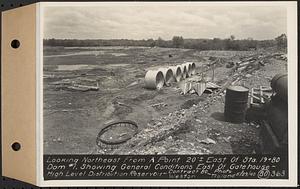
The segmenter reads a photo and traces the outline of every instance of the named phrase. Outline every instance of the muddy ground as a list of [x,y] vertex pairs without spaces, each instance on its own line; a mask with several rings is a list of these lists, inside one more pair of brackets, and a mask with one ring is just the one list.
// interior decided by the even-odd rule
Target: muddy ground
[[[177,64],[187,61],[195,61],[198,74],[217,57],[223,59],[223,64],[216,66],[214,82],[222,86],[232,74],[232,70],[226,67],[226,63],[230,61],[236,62],[242,57],[265,52],[249,51],[230,52],[222,51],[201,51],[185,49],[118,47],[72,48],[51,48],[44,49],[44,153],[49,154],[74,154],[78,153],[123,154],[203,154],[211,153],[220,154],[236,153],[234,154],[254,153],[258,142],[259,126],[251,123],[235,124],[225,122],[223,114],[224,106],[224,92],[219,95],[207,94],[200,96],[193,94],[182,95],[176,83],[159,91],[144,89],[144,76],[147,70],[156,67]],[[116,146],[96,146],[96,137],[105,124],[119,120],[130,120],[136,122],[139,127],[138,134],[126,143]],[[263,85],[268,87],[271,78],[278,73],[286,72],[286,61],[269,58],[267,64],[241,80],[237,84],[243,85],[249,88]],[[71,91],[56,87],[56,82],[79,80],[97,81],[99,85],[99,91]],[[180,123],[180,129],[164,135],[164,131],[172,130],[175,123]],[[212,70],[205,73],[206,77],[212,77]],[[145,143],[140,141],[150,141]]]

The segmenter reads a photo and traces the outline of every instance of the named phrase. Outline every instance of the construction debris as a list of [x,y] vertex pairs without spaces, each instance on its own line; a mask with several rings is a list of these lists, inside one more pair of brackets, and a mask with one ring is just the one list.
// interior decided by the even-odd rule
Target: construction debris
[[214,89],[219,89],[220,87],[220,86],[216,84],[211,82],[207,82],[206,87],[207,89],[216,90]]
[[[96,80],[88,79],[77,78],[75,79],[62,79],[62,80],[51,83],[53,85],[54,85],[57,90],[63,89],[61,90],[78,91],[82,92],[91,91],[98,91],[99,89],[99,85],[97,81]],[[89,84],[86,84],[87,83]]]
[[197,78],[192,78],[186,81],[183,81],[178,84],[180,89],[182,90],[182,94],[184,95],[188,93],[191,94],[196,94],[199,96],[201,96],[204,92],[205,91],[212,93],[215,90],[220,88],[221,87],[211,82],[208,82],[204,80],[199,77]]
[[281,60],[287,61],[287,54],[276,53],[272,55],[274,58]]
[[132,121],[126,120],[122,121],[112,122],[104,126],[100,131],[97,137],[96,144],[101,147],[103,147],[103,145],[116,145],[124,143],[130,139],[135,135],[136,135],[138,131],[138,127],[136,123]]
[[260,86],[257,88],[253,88],[251,89],[250,98],[250,105],[251,107],[255,106],[259,106],[263,104],[265,104],[266,101],[270,101],[269,100],[273,92],[271,87]]
[[195,85],[192,86],[195,91],[199,97],[200,96],[201,96],[207,87],[207,83],[205,82],[199,82],[197,83],[192,83]]
[[182,94],[184,95],[188,93],[192,88],[192,86],[191,82],[184,81],[180,81],[178,85],[181,90],[182,90]]
[[216,140],[215,142],[214,140],[210,138],[206,138],[205,140],[201,140],[200,142],[206,144],[216,144]]
[[164,103],[158,103],[156,104],[151,105],[151,107],[156,108],[154,109],[160,110],[168,105]]

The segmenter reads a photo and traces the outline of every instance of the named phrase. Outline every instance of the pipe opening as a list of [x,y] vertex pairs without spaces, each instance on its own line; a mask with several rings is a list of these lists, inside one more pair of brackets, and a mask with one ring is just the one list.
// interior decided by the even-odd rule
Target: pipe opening
[[153,90],[160,89],[163,87],[164,83],[164,76],[162,72],[157,70],[150,70],[146,73],[145,78],[145,85],[146,85],[145,87],[149,89],[155,89]]
[[173,66],[169,68],[172,69],[173,75],[174,80],[177,82],[179,82],[181,80],[182,76],[182,72],[180,66]]
[[160,90],[163,86],[164,84],[164,76],[162,72],[160,71],[159,71],[156,76],[156,89]]
[[165,75],[165,72],[164,74],[165,84],[166,86],[170,86],[170,83],[174,81],[175,80],[174,77],[173,71],[170,69],[168,69]]
[[182,68],[182,77],[183,79],[187,78],[187,69],[186,65],[182,65],[181,70]]
[[193,63],[191,63],[191,73],[193,76],[196,72],[196,65],[193,61]]
[[164,83],[166,86],[170,86],[171,82],[173,82],[175,80],[174,77],[172,69],[168,68],[160,68],[159,71],[161,71],[163,73],[164,79]]
[[192,66],[189,62],[187,65],[187,74],[189,78],[192,74]]

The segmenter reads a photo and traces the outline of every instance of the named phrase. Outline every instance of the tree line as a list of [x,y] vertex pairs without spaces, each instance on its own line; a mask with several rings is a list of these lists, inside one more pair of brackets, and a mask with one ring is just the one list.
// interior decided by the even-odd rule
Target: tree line
[[255,50],[261,48],[276,47],[280,49],[286,49],[287,45],[287,37],[284,33],[274,39],[268,40],[255,40],[251,38],[245,39],[235,39],[234,35],[232,35],[228,38],[224,39],[217,38],[209,39],[185,39],[181,36],[175,36],[170,40],[165,40],[160,37],[157,39],[138,40],[122,39],[87,39],[83,40],[75,39],[44,39],[44,46],[53,46],[76,47],[81,47],[104,46],[133,46],[154,47],[181,48],[191,49],[206,50]]

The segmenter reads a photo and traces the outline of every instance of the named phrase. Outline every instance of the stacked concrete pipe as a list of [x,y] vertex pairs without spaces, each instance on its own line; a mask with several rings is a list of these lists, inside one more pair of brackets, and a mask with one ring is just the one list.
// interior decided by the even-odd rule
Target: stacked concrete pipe
[[192,74],[192,66],[190,62],[186,62],[188,63],[183,63],[186,65],[187,69],[187,77],[190,77]]
[[174,75],[172,69],[168,68],[160,68],[159,71],[161,71],[163,74],[164,78],[164,82],[165,86],[170,86],[171,82],[172,82],[176,79],[174,79]]
[[181,81],[182,77],[182,71],[180,66],[172,66],[168,68],[172,69],[174,76],[175,81],[177,82]]
[[156,91],[156,89],[160,90],[163,86],[165,81],[164,79],[164,75],[163,75],[162,71],[156,70],[150,70],[146,73],[145,78],[145,82],[146,88],[151,89],[155,89]]
[[184,79],[188,77],[187,68],[185,64],[183,64],[181,65],[182,75],[183,80]]
[[191,62],[191,75],[194,75],[196,72],[196,64],[193,62]]

